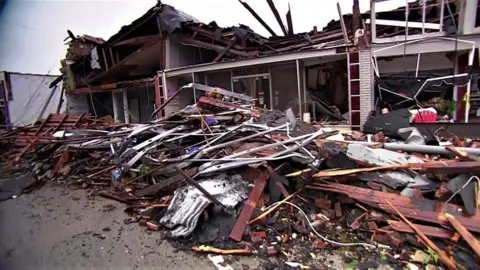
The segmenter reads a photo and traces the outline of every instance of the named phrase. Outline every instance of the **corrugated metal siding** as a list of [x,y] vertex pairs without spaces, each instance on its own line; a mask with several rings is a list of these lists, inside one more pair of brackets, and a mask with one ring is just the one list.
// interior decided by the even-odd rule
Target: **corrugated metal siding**
[[[9,80],[11,88],[12,99],[8,101],[10,120],[11,124],[16,125],[27,125],[34,122],[38,117],[52,90],[54,90],[49,88],[49,85],[57,76],[27,74],[9,73]],[[61,86],[61,82],[52,97],[48,106],[44,113],[44,117],[50,113],[55,113],[60,96],[62,84]],[[61,112],[65,112],[65,101],[62,106]]]

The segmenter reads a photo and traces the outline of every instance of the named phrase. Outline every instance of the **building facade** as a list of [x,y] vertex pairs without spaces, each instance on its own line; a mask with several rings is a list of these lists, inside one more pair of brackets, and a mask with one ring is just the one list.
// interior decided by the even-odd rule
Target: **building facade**
[[[67,59],[64,72],[64,83],[68,86],[69,108],[88,108],[90,113],[99,115],[112,114],[117,121],[134,122],[150,121],[149,115],[182,86],[192,82],[217,87],[252,96],[257,106],[269,109],[284,110],[291,107],[299,118],[305,113],[310,113],[314,119],[325,125],[338,125],[360,129],[373,110],[385,108],[392,110],[428,105],[433,100],[441,99],[442,104],[458,103],[457,107],[448,109],[451,119],[462,123],[474,120],[477,96],[476,83],[472,83],[472,76],[478,68],[478,45],[480,32],[476,25],[477,1],[456,1],[436,0],[420,1],[386,12],[374,12],[379,1],[373,0],[369,14],[360,14],[357,1],[353,1],[353,14],[341,15],[341,20],[330,22],[321,32],[314,27],[311,32],[295,34],[286,25],[282,36],[272,32],[270,38],[261,37],[245,26],[224,28],[200,22],[193,17],[168,5],[158,4],[137,20],[106,41],[84,41],[90,50]],[[191,89],[180,94],[155,117],[165,116],[195,102],[202,94],[200,90]],[[74,43],[81,39],[75,38]]]

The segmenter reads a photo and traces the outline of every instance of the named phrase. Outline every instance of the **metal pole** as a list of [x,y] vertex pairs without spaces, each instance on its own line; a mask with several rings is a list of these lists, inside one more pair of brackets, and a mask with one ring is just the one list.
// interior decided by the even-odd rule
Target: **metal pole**
[[301,92],[300,75],[299,61],[300,60],[296,59],[297,78],[297,82],[298,98],[299,114],[299,118],[302,119],[302,107]]
[[417,79],[418,75],[419,67],[421,55],[421,53],[419,53],[417,57],[417,61],[416,72],[416,76],[415,76]]
[[439,25],[439,32],[442,32],[443,25],[444,15],[444,7],[445,5],[444,0],[441,0],[441,9]]
[[425,34],[425,27],[426,11],[426,2],[428,1],[424,0],[423,2],[422,13],[422,35]]
[[[418,152],[428,154],[450,154],[452,153],[445,148],[447,147],[441,146],[419,145],[404,144],[398,143],[384,143],[382,148],[389,150],[397,151]],[[480,148],[456,147],[455,149],[474,155],[480,155]],[[375,142],[353,141],[340,141],[343,143],[361,144],[362,145],[368,146],[379,145]]]
[[[409,9],[409,5],[408,0],[405,0],[406,4],[405,9],[406,7],[405,13],[406,19],[405,17],[406,24],[405,31],[406,39],[408,39],[408,25]],[[406,44],[405,45],[406,47]]]

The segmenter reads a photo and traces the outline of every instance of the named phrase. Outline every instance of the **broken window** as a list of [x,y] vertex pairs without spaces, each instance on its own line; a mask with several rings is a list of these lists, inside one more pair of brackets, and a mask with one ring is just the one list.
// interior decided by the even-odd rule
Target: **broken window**
[[[347,124],[349,108],[348,87],[347,61],[344,59],[335,61],[307,66],[305,70],[306,74],[306,87],[307,94],[312,101],[309,110],[312,113],[314,120],[325,122],[334,122],[343,121]],[[354,82],[358,87],[353,90],[359,92],[359,81]],[[359,107],[359,101],[358,104],[351,104]],[[358,71],[357,73],[357,80],[358,78]]]
[[375,80],[375,94],[376,106],[379,111],[389,111],[404,108],[420,107],[421,108],[431,108],[435,109],[439,119],[448,120],[453,118],[457,108],[454,94],[455,86],[459,86],[466,85],[470,78],[469,74],[461,72],[454,73],[454,67],[458,63],[449,54],[431,53],[426,54],[378,58],[378,73]]

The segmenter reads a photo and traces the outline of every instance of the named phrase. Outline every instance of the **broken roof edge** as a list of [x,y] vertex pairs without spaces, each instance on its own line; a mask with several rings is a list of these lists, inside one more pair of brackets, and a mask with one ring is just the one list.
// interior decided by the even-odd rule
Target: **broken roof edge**
[[349,45],[342,44],[340,45],[320,49],[290,52],[287,53],[258,57],[213,63],[207,63],[174,68],[166,69],[158,71],[158,76],[163,76],[164,73],[166,77],[174,77],[188,74],[201,72],[216,71],[235,68],[239,67],[250,66],[274,63],[298,60],[342,54],[347,52],[338,52],[336,48],[343,47],[348,47]]
[[44,74],[36,73],[22,72],[12,71],[4,70],[0,70],[0,73],[12,74],[17,75],[21,75],[38,76],[42,76],[55,77],[62,76],[59,74]]
[[136,87],[146,85],[151,85],[155,82],[155,77],[146,77],[146,78],[124,81],[120,81],[109,83],[94,85],[88,87],[84,87],[71,89],[66,92],[69,94],[80,94],[100,92],[106,92],[116,90],[121,88],[125,88]]

